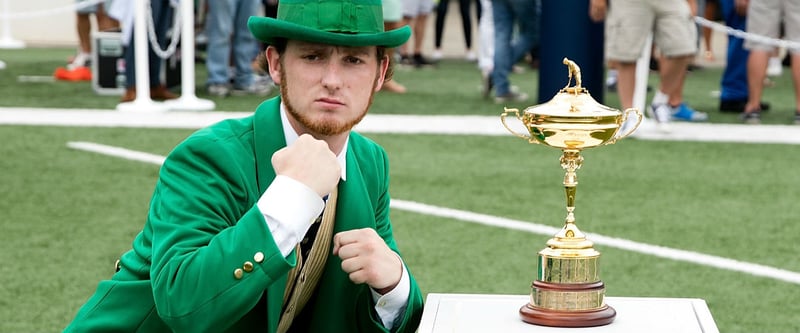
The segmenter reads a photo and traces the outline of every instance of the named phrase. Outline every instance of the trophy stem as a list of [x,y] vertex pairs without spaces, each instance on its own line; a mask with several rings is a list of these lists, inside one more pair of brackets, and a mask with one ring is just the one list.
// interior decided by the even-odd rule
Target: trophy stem
[[568,224],[574,224],[575,222],[574,212],[577,187],[578,182],[577,177],[577,170],[582,166],[583,158],[580,154],[580,150],[574,149],[564,149],[560,161],[562,168],[566,171],[565,174],[563,184],[565,188],[567,217],[565,222]]

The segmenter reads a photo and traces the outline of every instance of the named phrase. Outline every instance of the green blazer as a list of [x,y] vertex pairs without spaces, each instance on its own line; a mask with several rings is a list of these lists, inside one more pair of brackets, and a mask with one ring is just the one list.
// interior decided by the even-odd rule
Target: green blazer
[[[81,308],[65,332],[275,332],[279,321],[288,271],[297,263],[294,250],[287,258],[281,255],[256,204],[275,176],[271,163],[272,153],[286,146],[279,113],[280,98],[276,97],[261,104],[252,116],[224,121],[198,131],[177,146],[169,155],[161,168],[144,228],[133,241],[132,249],[121,257],[119,270],[111,279],[100,282],[95,293]],[[374,142],[356,133],[350,133],[347,157],[347,181],[340,181],[334,232],[362,228],[374,228],[392,250],[398,252],[389,217],[389,171],[386,152]],[[315,294],[295,321],[295,327],[308,332],[387,332],[376,313],[368,285],[352,283],[340,267],[341,259],[330,255]],[[423,308],[422,294],[410,271],[411,283],[408,305],[395,323],[394,332],[412,332],[417,329]],[[244,267],[247,262],[254,266],[237,277],[233,271]]]

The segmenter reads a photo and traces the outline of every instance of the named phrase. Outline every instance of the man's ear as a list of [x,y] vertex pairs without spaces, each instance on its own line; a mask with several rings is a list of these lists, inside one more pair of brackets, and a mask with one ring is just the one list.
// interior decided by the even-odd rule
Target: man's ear
[[272,46],[268,46],[265,52],[266,58],[268,64],[270,77],[271,77],[273,81],[276,85],[280,85],[282,80],[280,73],[280,56],[276,48]]
[[388,55],[384,55],[384,56],[379,67],[379,77],[377,81],[376,82],[374,91],[376,92],[381,90],[382,87],[384,83],[385,77],[386,79],[386,74],[390,64],[390,60]]

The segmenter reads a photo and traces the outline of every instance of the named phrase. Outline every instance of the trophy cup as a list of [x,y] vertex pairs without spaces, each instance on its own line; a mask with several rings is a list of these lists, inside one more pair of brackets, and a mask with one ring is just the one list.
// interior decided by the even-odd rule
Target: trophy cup
[[[616,310],[604,303],[605,287],[599,276],[599,252],[593,249],[593,243],[576,227],[574,214],[577,179],[576,171],[582,166],[583,158],[580,153],[583,149],[612,144],[634,132],[643,119],[641,112],[633,108],[621,111],[602,105],[595,101],[581,84],[580,68],[573,62],[565,57],[563,62],[569,69],[569,79],[567,85],[556,96],[546,103],[526,108],[521,116],[518,109],[505,108],[500,120],[509,132],[532,143],[561,149],[563,153],[560,159],[561,166],[566,172],[563,182],[566,193],[566,206],[567,214],[564,227],[546,243],[547,247],[538,253],[538,267],[536,279],[532,282],[530,302],[522,306],[519,311],[522,321],[532,324],[560,327],[586,327],[610,324],[616,315]],[[531,135],[522,135],[511,129],[506,122],[506,116],[513,113],[526,127]],[[638,118],[634,126],[621,133],[622,125],[632,113]],[[576,86],[570,86],[574,78]]]

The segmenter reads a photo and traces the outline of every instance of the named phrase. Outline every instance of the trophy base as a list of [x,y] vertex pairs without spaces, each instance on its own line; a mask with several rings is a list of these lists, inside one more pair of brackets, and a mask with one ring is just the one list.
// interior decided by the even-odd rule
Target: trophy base
[[522,320],[527,323],[545,326],[560,327],[586,327],[601,326],[609,324],[613,321],[616,315],[616,311],[611,307],[606,305],[598,309],[574,311],[561,311],[542,308],[534,307],[529,304],[524,304],[519,311]]

